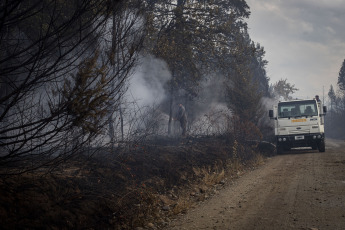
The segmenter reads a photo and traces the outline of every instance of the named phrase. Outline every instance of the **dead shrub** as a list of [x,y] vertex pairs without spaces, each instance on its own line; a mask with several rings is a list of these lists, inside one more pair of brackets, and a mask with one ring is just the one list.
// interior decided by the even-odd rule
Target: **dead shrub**
[[193,171],[195,175],[199,178],[201,178],[201,180],[204,184],[208,186],[212,185],[217,184],[224,179],[225,175],[225,172],[223,167],[217,164],[216,164],[213,166],[193,167]]

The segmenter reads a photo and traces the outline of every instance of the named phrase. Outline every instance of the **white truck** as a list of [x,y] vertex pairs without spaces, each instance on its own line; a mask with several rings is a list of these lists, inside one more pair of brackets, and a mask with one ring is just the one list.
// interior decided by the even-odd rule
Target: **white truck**
[[321,152],[325,152],[324,115],[326,114],[327,110],[326,106],[322,106],[322,102],[314,99],[312,100],[296,100],[280,102],[272,108],[274,109],[269,111],[269,117],[274,120],[276,144],[277,153],[279,154],[292,148],[297,147],[310,147],[315,150],[317,149]]

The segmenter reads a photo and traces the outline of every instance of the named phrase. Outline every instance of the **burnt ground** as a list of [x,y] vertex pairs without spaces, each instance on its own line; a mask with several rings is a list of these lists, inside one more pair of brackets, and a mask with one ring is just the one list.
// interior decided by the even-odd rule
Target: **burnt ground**
[[20,175],[0,178],[0,226],[4,229],[158,229],[166,227],[177,214],[184,213],[200,201],[209,199],[232,178],[235,178],[244,171],[253,169],[264,160],[263,155],[273,154],[274,149],[264,147],[265,151],[258,155],[261,146],[252,143],[240,144],[226,137],[172,138],[160,137],[153,140],[117,150],[114,154],[104,150],[90,157],[82,155],[68,161],[49,173],[43,169]]

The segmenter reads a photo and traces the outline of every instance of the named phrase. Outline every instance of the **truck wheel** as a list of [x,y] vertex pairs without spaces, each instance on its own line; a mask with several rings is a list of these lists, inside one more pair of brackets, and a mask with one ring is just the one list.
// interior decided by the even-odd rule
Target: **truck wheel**
[[325,140],[321,140],[321,141],[318,146],[319,150],[319,152],[325,152]]

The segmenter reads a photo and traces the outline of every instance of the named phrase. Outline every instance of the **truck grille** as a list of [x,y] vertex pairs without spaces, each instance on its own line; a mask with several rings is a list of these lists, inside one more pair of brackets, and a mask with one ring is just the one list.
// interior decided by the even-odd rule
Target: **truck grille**
[[290,130],[289,133],[292,134],[303,134],[310,133],[310,132],[309,128],[308,130]]

